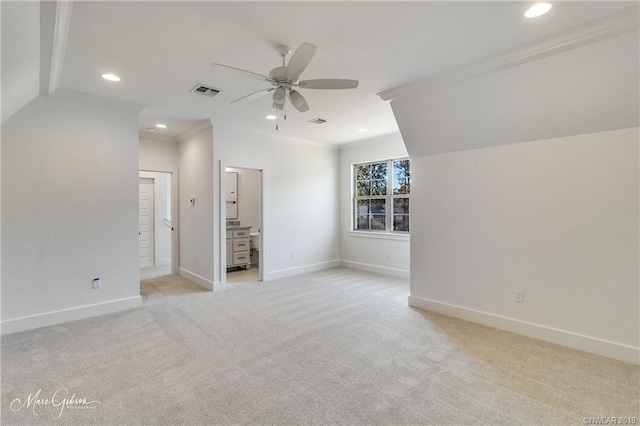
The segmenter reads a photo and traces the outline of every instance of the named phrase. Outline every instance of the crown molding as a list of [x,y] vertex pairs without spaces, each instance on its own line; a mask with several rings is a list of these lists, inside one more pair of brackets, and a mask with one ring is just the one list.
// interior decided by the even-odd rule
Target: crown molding
[[339,145],[330,143],[320,142],[310,140],[287,135],[271,133],[267,131],[257,129],[249,127],[241,127],[224,124],[217,124],[215,128],[223,128],[246,132],[263,135],[270,137],[279,139],[290,142],[303,143],[309,145],[317,146],[322,147],[329,147],[337,150]]
[[213,129],[210,119],[206,119],[178,135],[176,137],[177,141],[182,141],[186,139],[190,138],[198,134],[207,130]]
[[601,19],[577,26],[569,29],[499,53],[485,57],[417,81],[406,84],[380,92],[378,96],[386,101],[392,101],[417,92],[429,90],[470,78],[508,68],[612,37],[638,28],[639,20],[639,7],[633,7]]
[[388,133],[365,139],[362,139],[338,145],[340,151],[356,148],[364,146],[369,146],[378,144],[382,144],[392,142],[399,142],[404,144],[401,133],[398,131],[394,132]]
[[154,140],[162,141],[177,142],[177,140],[175,136],[168,135],[164,134],[160,134],[147,130],[140,130],[139,133],[139,139],[143,139]]
[[100,96],[72,90],[59,88],[51,94],[51,96],[64,99],[80,102],[88,103],[101,106],[118,109],[136,112],[140,112],[144,107],[144,105],[122,101],[112,99]]

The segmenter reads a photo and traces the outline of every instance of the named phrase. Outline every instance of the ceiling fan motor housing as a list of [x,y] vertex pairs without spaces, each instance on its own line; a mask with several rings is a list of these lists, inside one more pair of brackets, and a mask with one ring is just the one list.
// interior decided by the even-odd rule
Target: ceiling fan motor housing
[[288,68],[285,66],[281,67],[279,67],[272,69],[269,73],[269,77],[274,80],[275,80],[276,84],[279,83],[288,81],[289,75]]

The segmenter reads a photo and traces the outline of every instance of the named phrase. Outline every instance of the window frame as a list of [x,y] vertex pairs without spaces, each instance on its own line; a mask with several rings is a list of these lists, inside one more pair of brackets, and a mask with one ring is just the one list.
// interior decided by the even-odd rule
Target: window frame
[[[405,198],[410,200],[411,196],[410,183],[410,173],[411,167],[409,166],[409,194],[393,194],[394,172],[393,164],[397,161],[408,160],[411,166],[411,160],[408,156],[388,159],[364,162],[351,164],[351,218],[350,235],[355,236],[376,238],[397,239],[406,240],[410,235],[411,225],[410,212],[405,215],[409,218],[409,231],[396,231],[393,229],[394,211],[394,199],[399,198]],[[379,195],[357,196],[357,168],[363,166],[380,164],[382,163],[386,164],[386,182],[387,188],[386,195]],[[358,200],[373,200],[376,199],[381,199],[385,200],[385,230],[365,229],[356,229],[358,214]],[[369,217],[373,213],[369,210]]]

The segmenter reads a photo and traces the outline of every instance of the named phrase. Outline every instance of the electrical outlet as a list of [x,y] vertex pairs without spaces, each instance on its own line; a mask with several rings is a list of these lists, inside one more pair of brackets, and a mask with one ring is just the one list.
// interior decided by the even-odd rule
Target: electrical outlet
[[97,289],[101,287],[101,279],[99,278],[94,278],[92,281],[92,287],[93,289]]
[[524,300],[524,291],[522,290],[515,290],[514,295],[514,301],[519,302],[523,302]]

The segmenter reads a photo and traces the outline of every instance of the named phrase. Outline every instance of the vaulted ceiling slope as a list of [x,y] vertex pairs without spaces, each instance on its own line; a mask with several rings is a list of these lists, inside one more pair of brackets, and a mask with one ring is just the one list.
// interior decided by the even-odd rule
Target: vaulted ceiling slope
[[[167,124],[168,128],[156,132],[175,136],[203,119],[210,118],[214,124],[276,134],[295,139],[334,144],[339,144],[399,131],[390,106],[375,94],[460,65],[634,6],[631,2],[555,2],[551,13],[533,20],[522,15],[530,3],[520,2],[97,2],[74,2],[60,88],[146,105],[140,116],[140,129],[152,128],[158,121]],[[303,79],[342,78],[360,80],[358,89],[332,91],[301,89],[310,106],[309,112],[300,113],[289,106],[285,122],[280,116],[279,131],[265,116],[274,112],[269,96],[248,102],[230,104],[232,100],[267,87],[268,83],[246,78],[223,68],[210,67],[215,61],[264,74],[281,63],[275,48],[284,44],[293,50],[306,41],[319,47],[312,62],[302,75]],[[205,84],[221,91],[212,98],[189,93],[196,84]],[[99,77],[106,72],[116,73],[123,79],[116,85]],[[328,122],[319,126],[307,122],[318,116]]]
[[428,78],[382,92],[379,97],[390,101],[408,151],[412,158],[429,155],[509,144],[638,127],[640,123],[640,23],[639,9],[635,8],[617,13],[482,59]]

